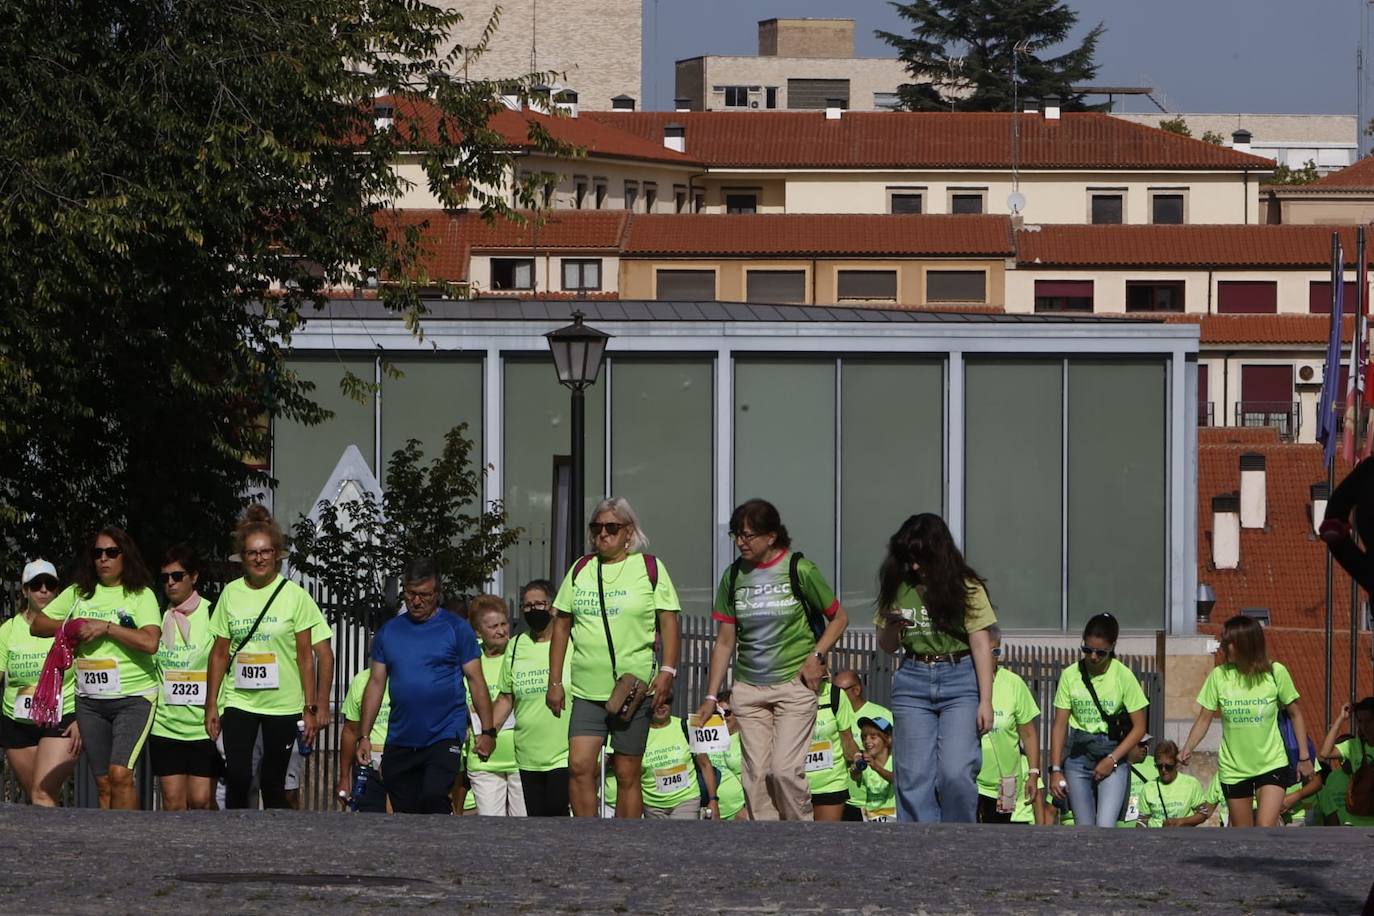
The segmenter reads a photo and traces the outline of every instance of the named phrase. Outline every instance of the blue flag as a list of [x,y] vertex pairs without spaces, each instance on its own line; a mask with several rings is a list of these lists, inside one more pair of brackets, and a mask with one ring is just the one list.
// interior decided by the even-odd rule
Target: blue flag
[[1343,257],[1338,236],[1334,236],[1334,248],[1332,270],[1332,283],[1333,297],[1329,338],[1323,374],[1323,382],[1317,407],[1317,441],[1324,445],[1325,466],[1331,466],[1335,453],[1338,436],[1337,402],[1342,393],[1338,391],[1341,348],[1343,309]]

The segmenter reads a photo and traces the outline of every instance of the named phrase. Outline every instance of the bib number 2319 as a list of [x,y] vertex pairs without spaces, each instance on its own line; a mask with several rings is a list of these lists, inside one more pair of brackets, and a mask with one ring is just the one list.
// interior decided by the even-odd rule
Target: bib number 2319
[[237,689],[248,690],[271,689],[279,687],[279,667],[275,653],[256,653],[254,654],[240,654],[235,661],[234,684]]
[[116,660],[111,658],[86,658],[76,660],[76,681],[79,694],[85,696],[120,695],[120,673]]

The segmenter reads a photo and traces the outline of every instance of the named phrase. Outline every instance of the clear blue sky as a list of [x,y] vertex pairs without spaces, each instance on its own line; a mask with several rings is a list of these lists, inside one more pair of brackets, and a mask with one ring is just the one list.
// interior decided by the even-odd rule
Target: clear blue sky
[[[1157,96],[1172,111],[1282,113],[1356,113],[1356,59],[1363,0],[1068,0],[1080,14],[1079,34],[1101,20],[1108,28],[1098,49],[1099,84],[1155,86]],[[643,38],[644,92],[650,108],[671,108],[674,60],[706,54],[754,54],[757,48],[757,20],[775,17],[831,17],[856,19],[856,55],[891,56],[891,49],[872,35],[875,29],[902,30],[903,23],[885,0],[643,0],[645,25]],[[1126,111],[1156,111],[1145,98],[1127,100]],[[1366,89],[1366,108],[1374,107],[1374,93]]]

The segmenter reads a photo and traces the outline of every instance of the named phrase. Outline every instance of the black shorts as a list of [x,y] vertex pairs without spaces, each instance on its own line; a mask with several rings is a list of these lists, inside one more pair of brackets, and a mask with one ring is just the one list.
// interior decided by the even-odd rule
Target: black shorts
[[212,778],[219,778],[224,772],[223,760],[214,742],[208,739],[187,741],[152,735],[148,744],[153,774],[158,777],[181,776],[192,776]]
[[50,727],[39,726],[31,722],[12,719],[9,715],[0,716],[0,747],[7,749],[21,749],[37,746],[43,738],[61,738],[64,731],[76,720],[75,712],[62,717],[58,725]]
[[837,791],[824,793],[813,793],[811,797],[813,806],[823,806],[846,805],[850,798],[850,796],[847,790],[841,790]]
[[1296,781],[1292,769],[1286,765],[1263,774],[1252,777],[1233,784],[1222,783],[1222,793],[1225,799],[1237,799],[1254,797],[1261,786],[1271,785],[1285,789]]

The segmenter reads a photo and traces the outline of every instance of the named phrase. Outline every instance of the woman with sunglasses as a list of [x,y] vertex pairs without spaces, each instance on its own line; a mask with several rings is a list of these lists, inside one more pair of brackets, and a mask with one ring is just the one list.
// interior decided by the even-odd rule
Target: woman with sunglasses
[[898,821],[974,823],[978,804],[977,774],[981,764],[980,737],[993,727],[992,694],[994,675],[989,628],[998,622],[980,575],[966,563],[942,518],[929,512],[909,517],[890,540],[880,572],[878,611],[875,618],[879,644],[886,652],[906,654],[892,681]]
[[[815,564],[791,550],[791,538],[775,506],[763,499],[752,499],[735,508],[729,526],[739,557],[722,575],[711,615],[718,625],[707,682],[707,694],[697,711],[698,722],[713,716],[731,656],[735,656],[733,710],[739,726],[743,753],[743,780],[754,820],[841,819],[848,796],[845,758],[828,691],[818,699],[818,692],[829,676],[825,659],[847,627],[847,615]],[[824,810],[818,815],[814,803],[819,799]]]
[[74,770],[81,747],[80,733],[75,714],[75,672],[71,667],[65,672],[62,689],[61,719],[56,726],[39,726],[32,721],[31,701],[46,657],[52,645],[52,638],[35,637],[30,631],[31,623],[57,595],[56,570],[50,562],[40,559],[26,564],[21,578],[24,610],[0,625],[0,676],[4,679],[3,708],[0,712],[0,744],[29,802],[39,806],[56,806],[64,783]]
[[1218,759],[1218,776],[1232,827],[1278,827],[1288,785],[1295,783],[1279,724],[1280,710],[1288,714],[1299,742],[1298,774],[1305,783],[1314,774],[1305,722],[1297,702],[1299,695],[1287,668],[1267,657],[1263,628],[1255,619],[1240,614],[1229,619],[1222,629],[1221,646],[1227,660],[1211,671],[1196,700],[1201,708],[1178,759],[1184,766],[1219,712],[1222,719],[1222,736]]
[[96,781],[101,808],[136,810],[140,803],[132,772],[153,724],[160,684],[154,657],[161,634],[159,606],[152,588],[152,578],[134,542],[123,529],[109,525],[93,535],[76,565],[74,582],[32,619],[31,630],[35,636],[54,636],[68,617],[85,620],[77,634],[79,642],[75,652],[76,712],[85,751]]
[[1154,758],[1158,776],[1143,787],[1140,800],[1140,823],[1148,827],[1195,827],[1204,823],[1210,815],[1211,810],[1206,803],[1204,791],[1196,778],[1179,772],[1179,749],[1176,743],[1166,739],[1158,743]]
[[[614,496],[596,505],[588,529],[595,553],[578,559],[564,579],[552,606],[556,614],[550,646],[546,706],[558,717],[568,706],[566,693],[573,695],[569,720],[569,793],[574,816],[598,816],[598,755],[609,734],[614,755],[618,818],[642,817],[641,773],[653,706],[660,705],[673,689],[679,650],[679,599],[665,564],[644,552],[649,542],[630,503]],[[605,708],[618,679],[629,674],[648,685],[648,692],[627,723]],[[570,688],[563,687],[569,641],[572,645]],[[661,638],[662,660],[655,675],[655,633]]]
[[182,544],[166,550],[159,575],[169,604],[162,623],[162,637],[156,657],[162,680],[162,694],[149,742],[154,775],[159,777],[163,811],[215,810],[215,782],[223,772],[223,762],[215,743],[207,737],[204,726],[208,664],[213,638],[210,632],[210,605],[197,591],[201,569],[196,553]]
[[1077,827],[1115,827],[1127,799],[1131,773],[1128,756],[1146,734],[1145,710],[1148,703],[1136,677],[1114,655],[1120,627],[1113,615],[1102,612],[1089,619],[1083,632],[1082,660],[1062,671],[1054,699],[1055,714],[1051,737],[1050,789],[1055,799],[1067,799]]

